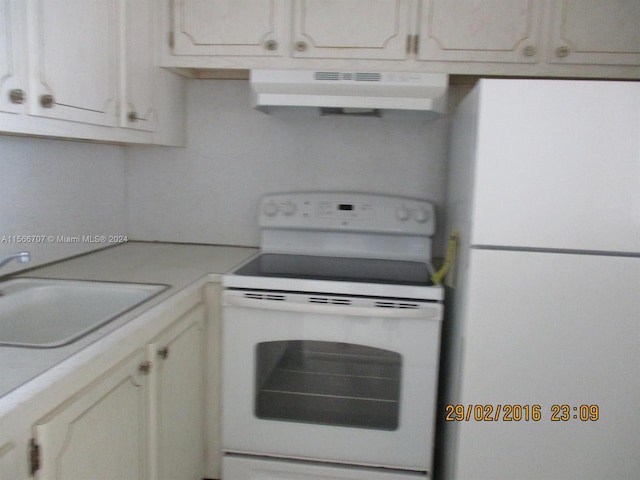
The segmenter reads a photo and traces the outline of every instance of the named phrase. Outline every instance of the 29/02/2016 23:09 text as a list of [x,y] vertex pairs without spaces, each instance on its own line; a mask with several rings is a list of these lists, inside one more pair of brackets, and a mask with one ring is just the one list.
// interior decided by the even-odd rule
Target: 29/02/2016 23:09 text
[[471,404],[465,405],[459,404],[453,405],[445,405],[445,421],[502,421],[506,422],[531,421],[537,422],[545,419],[545,413],[550,421],[563,422],[572,420],[585,421],[598,421],[600,414],[599,406],[595,404],[583,404],[574,406],[566,404],[553,404],[547,412],[543,412],[540,404]]

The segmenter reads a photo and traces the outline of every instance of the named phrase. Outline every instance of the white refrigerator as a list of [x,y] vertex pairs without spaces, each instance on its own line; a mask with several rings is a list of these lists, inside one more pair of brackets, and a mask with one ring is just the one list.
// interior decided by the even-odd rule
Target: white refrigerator
[[460,104],[453,119],[447,229],[460,231],[456,262],[447,279],[448,315],[444,323],[442,376],[438,426],[436,479],[475,480],[534,480],[640,479],[640,83],[551,80],[495,80],[482,80]]

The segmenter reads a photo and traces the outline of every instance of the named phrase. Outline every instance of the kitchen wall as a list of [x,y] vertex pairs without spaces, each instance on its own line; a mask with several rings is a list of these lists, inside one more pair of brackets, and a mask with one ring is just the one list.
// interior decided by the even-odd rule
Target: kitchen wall
[[[25,249],[32,253],[32,262],[28,265],[12,263],[2,269],[2,275],[106,246],[104,241],[93,242],[93,237],[128,234],[130,239],[257,246],[256,207],[260,195],[270,192],[315,189],[365,191],[412,196],[432,200],[439,206],[440,224],[445,195],[447,120],[428,121],[420,114],[405,113],[376,118],[321,117],[316,110],[279,110],[266,114],[251,108],[249,86],[247,81],[189,80],[188,85],[188,139],[186,148],[135,146],[118,146],[22,137],[0,136],[0,256]],[[39,243],[22,243],[27,235]]]
[[124,147],[55,140],[0,136],[0,258],[9,253],[24,250],[31,251],[33,261],[26,265],[13,262],[3,268],[0,275],[78,254],[108,245],[92,237],[122,234],[126,233],[126,196],[124,178]]
[[445,202],[445,166],[448,120],[429,121],[423,114],[399,113],[379,118],[320,116],[317,110],[278,109],[266,114],[252,108],[248,81],[213,80],[190,80],[188,84],[187,148],[128,147],[125,151],[128,200],[128,233],[136,239],[257,246],[256,208],[259,197],[264,193],[313,189],[367,191],[411,196],[433,200],[440,208]]

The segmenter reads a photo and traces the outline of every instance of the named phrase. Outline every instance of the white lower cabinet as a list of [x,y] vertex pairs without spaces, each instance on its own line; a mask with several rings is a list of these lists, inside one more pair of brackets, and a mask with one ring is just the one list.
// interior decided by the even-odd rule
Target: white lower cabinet
[[[199,480],[203,477],[204,427],[203,352],[204,306],[200,302],[149,343],[144,345],[35,423],[30,448],[31,475],[40,480]],[[0,447],[0,460],[6,447]]]
[[207,312],[205,334],[205,386],[205,407],[204,411],[205,419],[205,460],[204,479],[221,479],[222,452],[221,448],[222,442],[221,428],[222,352],[222,315],[221,296],[222,288],[219,283],[210,283],[204,289],[204,295]]
[[331,464],[323,464],[311,462],[290,461],[235,455],[226,455],[223,460],[223,467],[222,476],[223,480],[280,480],[284,479],[295,480],[418,480],[427,478],[424,473],[392,470]]
[[17,449],[15,443],[11,442],[6,442],[8,443],[0,445],[0,480],[14,480],[19,478],[18,467],[17,461],[18,457]]
[[36,473],[39,480],[85,480],[98,477],[103,480],[143,480],[148,478],[148,414],[147,391],[150,378],[144,373],[147,363],[145,349],[141,348],[136,352],[41,420],[34,427],[34,441],[31,446],[32,474]]
[[157,475],[152,477],[161,480],[200,480],[203,475],[204,451],[204,345],[203,341],[204,321],[204,306],[198,306],[185,315],[177,324],[159,337],[150,345],[152,354],[157,358],[156,386],[151,393],[157,396],[156,401],[151,403],[157,407],[156,423],[157,433],[153,435],[157,454]]

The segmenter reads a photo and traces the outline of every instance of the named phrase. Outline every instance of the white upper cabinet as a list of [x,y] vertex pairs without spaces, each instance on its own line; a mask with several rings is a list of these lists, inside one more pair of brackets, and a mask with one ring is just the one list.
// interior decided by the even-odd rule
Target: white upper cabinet
[[180,145],[184,144],[184,82],[176,74],[155,66],[156,28],[156,0],[0,0],[0,132],[125,143]]
[[415,15],[411,0],[302,0],[294,3],[293,56],[301,58],[384,59],[394,59],[399,60],[407,58],[407,39],[414,29]]
[[418,58],[422,60],[439,61],[535,63],[539,60],[540,48],[540,36],[543,8],[543,2],[536,0],[421,0],[420,37],[418,52]]
[[565,0],[553,2],[552,44],[548,61],[552,63],[574,64],[632,65],[640,68],[640,0]]
[[27,90],[25,69],[23,37],[20,30],[23,24],[24,4],[21,0],[0,0],[0,111],[18,113],[25,111]]
[[290,2],[286,0],[174,0],[173,4],[172,53],[178,55],[277,56],[286,51],[288,40],[289,8]]
[[100,125],[116,126],[118,122],[117,112],[118,104],[118,34],[118,6],[115,0],[37,0],[34,5],[30,46],[34,51],[30,103],[32,114],[47,117]]
[[[456,74],[548,77],[579,77],[640,78],[640,0],[255,0],[157,0],[163,32],[160,48],[161,64],[166,67],[196,69],[338,69],[366,71],[438,72]],[[188,77],[194,71],[186,70]]]
[[154,89],[150,87],[154,84],[154,76],[156,72],[153,60],[154,37],[153,20],[153,6],[151,0],[126,1],[123,6],[125,10],[121,16],[124,20],[124,47],[121,52],[121,88],[122,108],[120,108],[120,126],[143,130],[154,131],[157,124],[157,112],[154,107]]

